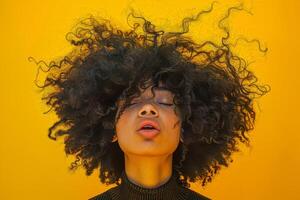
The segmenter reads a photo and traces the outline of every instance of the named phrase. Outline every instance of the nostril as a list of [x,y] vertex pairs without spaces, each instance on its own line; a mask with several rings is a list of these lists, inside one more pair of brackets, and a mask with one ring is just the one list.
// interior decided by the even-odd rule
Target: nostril
[[142,111],[141,115],[142,113],[144,115],[146,112],[147,111]]
[[[150,111],[149,115],[151,112],[151,115],[155,115],[158,114],[154,111]],[[143,111],[142,110],[141,115],[146,115],[147,111]]]

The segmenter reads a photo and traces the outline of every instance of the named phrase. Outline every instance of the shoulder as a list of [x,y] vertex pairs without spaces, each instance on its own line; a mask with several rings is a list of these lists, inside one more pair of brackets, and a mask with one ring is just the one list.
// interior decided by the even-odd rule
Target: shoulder
[[185,188],[186,192],[188,195],[188,199],[191,200],[211,200],[211,198],[205,196],[197,192],[187,188]]
[[111,197],[111,193],[114,193],[118,188],[118,186],[111,188],[102,193],[99,194],[88,199],[89,200],[109,200],[113,199]]

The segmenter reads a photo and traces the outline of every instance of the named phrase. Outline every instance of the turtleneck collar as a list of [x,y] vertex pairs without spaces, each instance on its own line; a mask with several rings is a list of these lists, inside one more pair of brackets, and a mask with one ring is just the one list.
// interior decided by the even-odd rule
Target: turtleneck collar
[[161,185],[155,188],[145,188],[138,185],[130,181],[124,170],[122,171],[121,177],[122,181],[120,186],[121,198],[126,200],[130,199],[141,200],[150,199],[154,200],[173,199],[177,199],[181,189],[180,185],[177,183],[176,178],[174,172],[172,172],[172,174],[168,181]]

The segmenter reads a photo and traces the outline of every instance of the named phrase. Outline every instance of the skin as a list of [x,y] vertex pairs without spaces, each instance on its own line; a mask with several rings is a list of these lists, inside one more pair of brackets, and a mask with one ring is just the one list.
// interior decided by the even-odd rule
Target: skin
[[[155,96],[154,98],[151,92],[151,87],[149,87],[143,91],[140,97],[135,98],[130,102],[135,104],[127,108],[124,111],[116,123],[116,134],[112,142],[118,141],[120,147],[124,153],[125,159],[125,171],[127,176],[130,181],[144,188],[156,188],[168,181],[172,174],[172,161],[173,153],[179,144],[181,127],[181,119],[174,111],[174,106],[173,101],[174,95],[171,91],[165,90],[155,90]],[[140,126],[140,124],[145,118],[157,122],[160,128],[160,133],[151,139],[146,139],[136,131]],[[120,107],[124,101],[119,101],[117,105]],[[161,104],[163,103],[172,104],[171,106]]]

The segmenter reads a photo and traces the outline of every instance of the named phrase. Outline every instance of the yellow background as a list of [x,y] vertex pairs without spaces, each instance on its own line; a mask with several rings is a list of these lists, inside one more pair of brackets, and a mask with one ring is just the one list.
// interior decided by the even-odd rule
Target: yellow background
[[[65,35],[75,24],[80,18],[93,14],[112,19],[114,23],[126,27],[126,18],[130,6],[142,14],[158,26],[168,25],[170,29],[178,27],[180,19],[208,8],[211,1],[197,0],[176,1],[172,0],[164,1],[145,0],[141,1],[106,1],[102,0],[86,1],[55,0],[41,1],[34,0],[20,1],[14,1],[2,0],[0,4],[1,36],[1,48],[0,81],[1,93],[0,104],[1,108],[0,167],[0,199],[31,199],[80,200],[89,198],[112,187],[99,184],[97,170],[91,177],[86,177],[82,168],[73,174],[68,171],[70,160],[64,154],[62,141],[55,142],[47,138],[47,129],[56,119],[53,113],[42,115],[48,108],[42,104],[38,91],[33,82],[37,67],[34,63],[28,62],[27,57],[32,56],[38,60],[49,61],[68,52],[71,46],[65,39]],[[234,161],[229,168],[223,168],[205,188],[200,189],[194,183],[191,188],[213,199],[222,200],[245,199],[300,199],[299,188],[300,151],[299,112],[299,53],[299,18],[300,2],[295,0],[284,1],[273,0],[244,1],[245,8],[251,9],[253,16],[243,12],[233,14],[229,23],[233,31],[251,38],[257,38],[270,49],[265,57],[258,53],[255,64],[251,65],[262,83],[268,83],[272,88],[271,92],[259,100],[260,111],[257,111],[257,118],[255,131],[251,132],[252,147],[234,155]],[[205,33],[205,24],[209,22],[209,16],[206,22],[203,16],[203,22],[193,24],[191,29],[199,33],[197,37],[201,38],[200,32]],[[216,9],[230,5],[237,5],[238,1],[220,1],[216,5]]]

